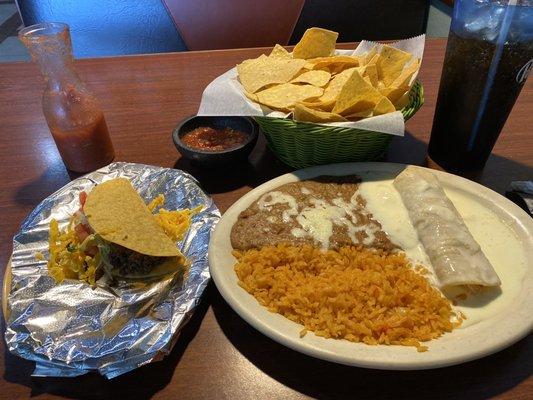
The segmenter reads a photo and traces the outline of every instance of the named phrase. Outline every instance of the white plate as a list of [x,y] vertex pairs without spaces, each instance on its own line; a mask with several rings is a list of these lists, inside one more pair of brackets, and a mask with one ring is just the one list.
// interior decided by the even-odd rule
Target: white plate
[[[222,296],[237,313],[252,326],[274,340],[290,348],[314,357],[343,364],[370,368],[403,370],[436,368],[460,363],[486,356],[513,344],[529,333],[533,327],[533,239],[533,220],[515,204],[486,187],[457,176],[433,170],[452,200],[463,198],[465,202],[476,203],[469,211],[494,225],[490,229],[508,230],[511,240],[505,244],[498,244],[496,261],[487,255],[497,271],[507,268],[516,268],[508,279],[513,280],[513,285],[508,285],[502,276],[502,288],[506,301],[497,303],[499,308],[489,303],[475,310],[478,314],[485,306],[488,310],[485,317],[477,322],[455,330],[435,340],[422,343],[430,348],[428,352],[418,353],[413,347],[395,346],[373,346],[341,340],[327,339],[309,333],[303,338],[298,337],[302,327],[278,314],[269,312],[239,285],[233,267],[236,260],[231,254],[230,231],[239,214],[263,194],[286,183],[307,179],[321,175],[340,175],[378,173],[393,179],[406,165],[386,163],[346,163],[308,168],[278,177],[256,188],[237,201],[223,216],[216,228],[209,245],[209,258],[211,275]],[[518,262],[508,263],[513,265],[494,265],[505,263],[504,251],[498,249],[514,249],[514,258]],[[490,245],[474,235],[483,249]],[[492,217],[487,219],[488,212]]]

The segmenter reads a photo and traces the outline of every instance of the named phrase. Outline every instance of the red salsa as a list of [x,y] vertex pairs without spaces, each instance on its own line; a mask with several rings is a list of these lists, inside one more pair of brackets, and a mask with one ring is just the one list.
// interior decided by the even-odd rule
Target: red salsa
[[223,129],[215,129],[208,127],[199,127],[184,134],[181,138],[182,143],[188,147],[204,151],[222,151],[232,149],[238,147],[246,142],[248,135],[244,133],[227,127]]

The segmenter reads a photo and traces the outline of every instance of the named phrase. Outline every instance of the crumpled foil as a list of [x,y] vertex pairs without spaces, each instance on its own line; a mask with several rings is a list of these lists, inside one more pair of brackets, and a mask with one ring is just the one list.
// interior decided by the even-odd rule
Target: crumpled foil
[[[180,330],[191,316],[210,278],[207,254],[210,236],[221,215],[211,198],[204,193],[192,176],[178,170],[138,164],[116,162],[73,181],[40,203],[24,221],[13,242],[11,291],[8,299],[9,313],[5,338],[9,349],[12,353],[36,362],[34,376],[78,376],[95,369],[108,378],[113,378],[162,357],[170,352]],[[105,276],[98,281],[95,288],[81,282],[67,279],[59,285],[48,275],[46,261],[38,261],[34,254],[40,250],[48,259],[49,222],[54,217],[62,228],[67,225],[69,218],[79,207],[78,195],[82,190],[89,191],[97,184],[118,177],[128,177],[146,203],[162,192],[165,196],[165,209],[191,208],[204,204],[203,210],[194,216],[188,233],[178,246],[191,263],[188,274],[144,284],[121,282],[111,287]]]

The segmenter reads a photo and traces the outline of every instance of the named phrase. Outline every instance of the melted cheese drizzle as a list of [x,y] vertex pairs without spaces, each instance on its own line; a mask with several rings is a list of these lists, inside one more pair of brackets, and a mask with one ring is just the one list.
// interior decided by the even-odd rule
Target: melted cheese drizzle
[[267,193],[260,198],[258,202],[258,205],[261,210],[266,210],[270,211],[273,205],[278,204],[288,204],[289,208],[283,211],[282,216],[282,220],[286,223],[290,222],[292,216],[298,215],[298,208],[296,199],[292,196],[279,191],[273,191]]
[[[288,204],[289,208],[283,211],[282,216],[283,222],[287,223],[291,221],[292,217],[296,217],[296,221],[302,228],[292,228],[291,233],[294,237],[299,238],[309,236],[319,243],[323,250],[328,250],[330,243],[330,239],[334,230],[334,226],[345,226],[348,234],[353,243],[359,243],[356,234],[362,232],[365,234],[362,243],[367,246],[372,244],[375,239],[375,234],[379,229],[378,224],[363,224],[359,226],[351,221],[358,221],[358,214],[365,211],[358,205],[356,200],[358,192],[355,192],[349,203],[340,197],[332,200],[332,205],[324,200],[311,197],[310,200],[311,204],[298,211],[298,203],[294,197],[285,193],[278,191],[273,191],[265,194],[258,200],[258,205],[260,209],[270,211],[273,205],[278,204]],[[312,193],[306,188],[301,186],[301,193],[308,195]],[[271,222],[271,216],[266,219]]]

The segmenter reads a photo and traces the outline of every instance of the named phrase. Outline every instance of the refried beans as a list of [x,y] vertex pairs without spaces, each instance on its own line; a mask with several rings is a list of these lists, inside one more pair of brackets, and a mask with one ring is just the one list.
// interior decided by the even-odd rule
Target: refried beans
[[360,178],[355,175],[341,177],[335,176],[322,176],[309,180],[285,184],[266,193],[240,214],[231,231],[231,242],[234,249],[245,250],[283,243],[295,245],[308,244],[317,245],[323,249],[337,249],[349,245],[359,245],[370,248],[392,251],[398,248],[388,238],[381,226],[365,208],[366,202],[358,193]]

